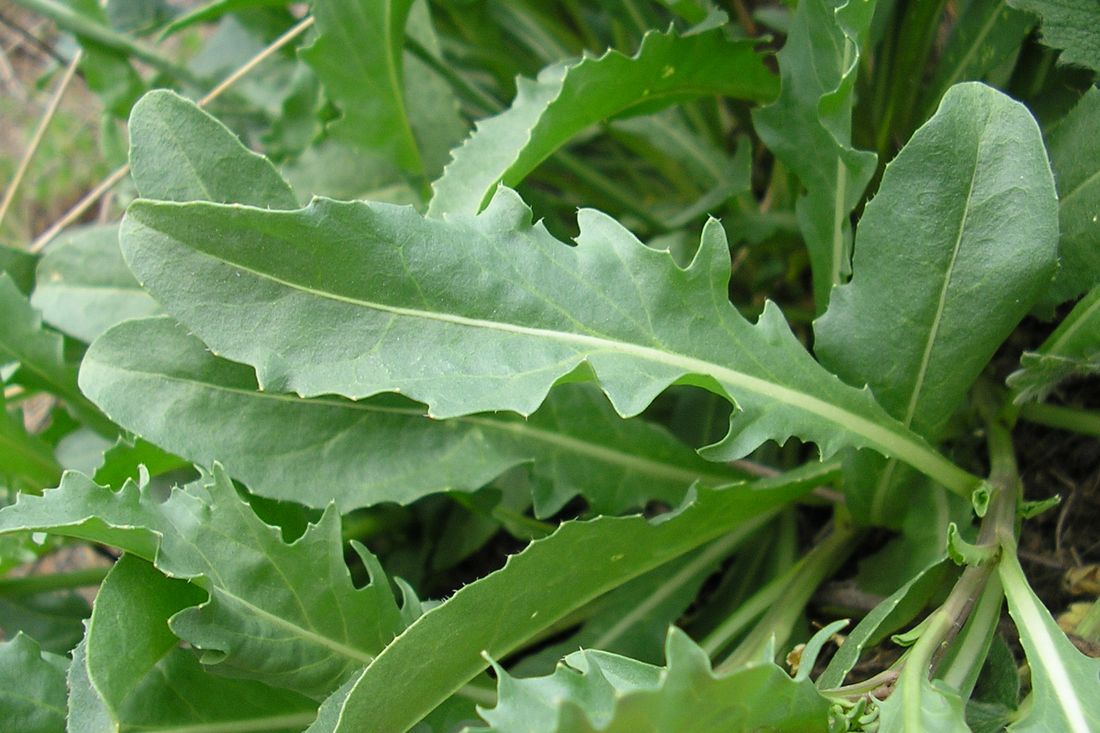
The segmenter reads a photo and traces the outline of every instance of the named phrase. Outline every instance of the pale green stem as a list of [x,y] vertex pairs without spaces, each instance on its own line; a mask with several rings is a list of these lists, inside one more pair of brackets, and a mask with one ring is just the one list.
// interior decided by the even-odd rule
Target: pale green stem
[[1100,437],[1100,411],[1037,403],[1029,403],[1020,407],[1019,417],[1029,422],[1044,425],[1048,427],[1075,432],[1095,437]]

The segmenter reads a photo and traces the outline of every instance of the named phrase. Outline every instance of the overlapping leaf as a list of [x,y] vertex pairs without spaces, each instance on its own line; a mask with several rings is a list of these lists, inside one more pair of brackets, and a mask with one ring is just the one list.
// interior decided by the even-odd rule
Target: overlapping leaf
[[154,300],[139,287],[126,265],[118,248],[118,225],[102,225],[68,232],[51,246],[38,264],[37,285],[31,298],[31,305],[38,309],[47,323],[65,333],[88,343],[112,325],[128,318],[154,315],[159,309]]
[[571,653],[550,677],[519,680],[498,669],[500,702],[494,709],[479,711],[489,725],[466,730],[504,733],[521,729],[536,733],[596,732],[633,733],[688,730],[698,733],[759,730],[826,732],[830,702],[817,692],[810,680],[794,680],[768,659],[722,675],[712,672],[708,656],[686,634],[672,627],[665,646],[666,666],[661,669],[626,657],[595,650]]
[[138,557],[126,554],[116,563],[99,590],[86,637],[75,652],[70,676],[69,729],[83,731],[176,731],[201,726],[206,730],[258,730],[293,733],[312,723],[317,703],[299,695],[248,680],[228,680],[205,671],[195,651],[183,649],[169,628],[171,615],[203,599],[203,592],[191,584],[163,576]]
[[191,579],[211,596],[206,603],[174,615],[172,627],[176,634],[204,652],[202,661],[229,675],[256,679],[318,698],[332,691],[354,670],[371,660],[403,626],[395,599],[375,559],[364,548],[359,550],[374,582],[356,590],[342,558],[338,515],[331,509],[293,545],[284,544],[278,529],[262,523],[236,494],[230,481],[217,466],[212,481],[174,490],[168,500],[159,504],[149,491],[128,482],[118,493],[97,485],[78,473],[67,473],[60,487],[38,497],[22,496],[17,503],[0,511],[0,533],[23,530],[47,531],[109,544],[155,562],[160,571],[173,577]]
[[123,250],[133,271],[164,307],[219,355],[254,366],[264,391],[292,391],[305,396],[334,393],[355,399],[396,390],[428,405],[431,416],[443,418],[489,410],[535,411],[555,382],[587,364],[621,415],[636,415],[660,392],[677,380],[700,384],[735,400],[742,410],[725,442],[711,450],[715,458],[739,458],[770,438],[781,442],[793,434],[817,442],[826,456],[845,446],[867,446],[915,464],[964,494],[974,481],[881,411],[867,393],[845,386],[818,365],[794,338],[776,307],[769,304],[753,327],[728,302],[729,253],[721,226],[713,221],[705,228],[696,260],[685,271],[666,254],[645,247],[613,220],[594,211],[581,211],[578,247],[569,247],[551,237],[512,191],[503,188],[487,211],[475,217],[454,215],[445,221],[422,218],[411,209],[368,203],[319,200],[297,213],[193,203],[184,205],[138,201],[130,208],[123,226]]
[[1035,399],[1042,399],[1059,383],[1069,378],[1100,374],[1100,286],[1096,286],[1080,301],[1045,342],[1036,351],[1023,353],[1020,360],[1021,368],[1009,376],[1007,383],[1015,392],[1015,401],[1019,403]]
[[[921,128],[886,170],[877,196],[868,204],[858,229],[853,280],[834,290],[826,313],[815,324],[815,347],[821,361],[852,385],[869,384],[881,404],[905,425],[932,439],[940,438],[951,415],[963,403],[968,389],[1000,344],[1043,293],[1054,271],[1057,241],[1057,212],[1053,181],[1037,125],[1026,108],[987,86],[970,82],[951,88],[936,115]],[[897,484],[896,467],[861,456],[850,494],[866,517],[879,522],[897,514],[890,487]],[[884,369],[882,354],[891,354]]]
[[697,498],[678,512],[649,521],[639,517],[603,517],[587,522],[567,522],[549,537],[533,542],[525,551],[510,558],[504,568],[468,586],[423,615],[397,638],[352,682],[325,702],[310,733],[390,732],[408,729],[487,666],[483,654],[499,660],[565,615],[626,582],[722,535],[741,541],[762,526],[778,509],[823,479],[828,465],[818,463],[762,483],[772,488],[756,491],[752,485],[700,491]]
[[252,369],[211,356],[203,344],[168,318],[123,323],[92,345],[81,366],[81,383],[89,396],[127,429],[168,450],[205,466],[217,459],[258,494],[323,508],[333,500],[343,511],[388,501],[406,504],[429,493],[449,490],[474,491],[514,465],[532,461],[542,484],[535,497],[538,514],[550,515],[577,493],[584,494],[595,512],[612,513],[640,507],[652,499],[676,504],[695,480],[711,485],[733,481],[738,473],[704,461],[662,429],[640,421],[621,421],[596,390],[580,384],[561,388],[528,421],[508,415],[479,415],[443,422],[425,418],[422,407],[401,398],[355,402],[338,398],[310,399],[258,391]]
[[168,90],[157,90],[146,95],[134,106],[129,123],[131,168],[133,177],[142,196],[161,200],[178,201],[201,200],[285,209],[297,208],[296,197],[269,160],[248,150],[228,128],[188,100]]
[[852,0],[836,5],[826,0],[807,0],[797,6],[786,43],[779,53],[781,88],[777,102],[753,113],[754,127],[769,149],[798,176],[806,192],[798,200],[796,210],[810,258],[817,311],[824,310],[832,286],[845,282],[850,271],[851,243],[850,216],[875,170],[876,155],[854,149],[851,143],[851,115],[854,85],[859,56],[875,5],[874,1]]
[[9,413],[2,395],[0,395],[0,453],[4,457],[0,467],[0,476],[7,480],[12,487],[22,487],[27,483],[35,489],[56,485],[60,477],[61,470],[54,456],[51,446],[37,436],[29,434],[22,423],[22,416],[20,412]]
[[689,36],[652,32],[646,35],[637,53],[632,57],[613,50],[597,58],[590,57],[548,66],[535,80],[517,79],[517,95],[511,107],[501,114],[478,123],[477,130],[453,155],[453,160],[435,185],[429,211],[436,216],[456,213],[475,214],[487,205],[498,185],[514,186],[548,157],[587,127],[617,115],[649,111],[693,98],[719,95],[763,101],[774,97],[775,81],[750,41],[729,41],[720,29]]
[[23,634],[17,634],[13,640],[0,642],[0,714],[7,729],[24,733],[61,733],[66,730],[66,697],[65,678],[68,660],[61,656],[41,651],[37,643]]
[[1100,71],[1100,33],[1096,32],[1100,25],[1100,7],[1092,0],[1058,0],[1054,1],[1032,0],[1008,0],[1013,7],[1036,14],[1041,20],[1041,39],[1046,45],[1062,50],[1061,59],[1062,63],[1085,66],[1095,71]]
[[1060,266],[1048,293],[1042,298],[1041,305],[1047,310],[1084,293],[1100,281],[1100,226],[1096,219],[1100,204],[1100,137],[1094,133],[1100,125],[1100,89],[1090,88],[1073,109],[1048,133],[1049,152],[1059,194],[1059,223],[1061,232],[1059,244]]
[[36,389],[44,389],[63,399],[73,411],[93,426],[111,432],[110,424],[80,392],[77,386],[77,368],[64,359],[62,336],[43,328],[40,316],[6,273],[0,273],[0,363],[18,362],[20,367],[14,380]]

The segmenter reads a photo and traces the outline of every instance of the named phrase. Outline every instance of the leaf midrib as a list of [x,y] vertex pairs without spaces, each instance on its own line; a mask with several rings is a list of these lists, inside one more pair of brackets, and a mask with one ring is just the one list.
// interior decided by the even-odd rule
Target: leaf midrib
[[[897,457],[924,472],[948,488],[966,497],[977,479],[949,461],[933,449],[889,426],[885,426],[811,395],[701,359],[617,340],[474,318],[453,314],[425,311],[379,303],[321,290],[287,280],[209,252],[191,249],[192,251],[287,288],[317,297],[398,316],[533,337],[590,348],[594,354],[601,350],[628,355],[679,369],[684,374],[712,375],[719,383],[738,387],[809,412],[867,439],[889,456]],[[433,416],[429,405],[429,418]]]
[[[553,445],[561,446],[575,452],[593,457],[606,463],[635,469],[654,476],[684,481],[688,483],[699,480],[713,486],[737,482],[737,478],[732,475],[698,472],[653,460],[631,453],[626,453],[551,431],[532,426],[527,422],[498,420],[474,416],[461,416],[452,419],[457,422],[473,424],[490,429],[525,436]],[[371,405],[356,401],[339,401],[320,398],[305,398],[294,395],[272,393],[227,386],[158,372],[150,372],[121,366],[111,363],[101,362],[101,368],[194,386],[198,388],[237,394],[252,398],[280,401],[296,404],[357,410],[367,412],[404,415],[430,420],[429,416],[417,409]]]

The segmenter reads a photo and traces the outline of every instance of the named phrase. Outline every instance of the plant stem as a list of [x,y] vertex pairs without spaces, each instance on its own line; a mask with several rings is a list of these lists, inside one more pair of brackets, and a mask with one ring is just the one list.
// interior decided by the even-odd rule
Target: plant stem
[[15,0],[16,4],[50,19],[61,29],[142,61],[157,70],[183,82],[199,87],[207,85],[202,79],[178,64],[162,56],[155,50],[83,15],[71,8],[55,0]]
[[[778,648],[784,645],[794,624],[818,586],[843,562],[854,549],[861,533],[846,521],[837,521],[828,537],[810,550],[785,576],[775,600],[784,599],[781,604],[769,603],[770,609],[728,657],[714,669],[717,674],[735,669],[759,658],[772,643]],[[728,625],[724,624],[707,638],[712,644],[718,642],[717,633]],[[770,583],[757,596],[772,590]],[[756,596],[745,605],[756,605]]]
[[1058,429],[1075,432],[1095,437],[1100,437],[1100,412],[1093,410],[1038,403],[1027,403],[1019,408],[1019,417],[1030,422]]
[[53,591],[98,585],[103,580],[110,568],[106,567],[96,567],[68,572],[43,575],[34,575],[10,578],[0,578],[0,597],[13,597],[24,596]]
[[70,84],[83,57],[83,50],[79,48],[69,63],[24,153],[0,204],[0,225],[1,225],[14,199],[15,194],[22,182],[51,122],[55,115],[62,99]]

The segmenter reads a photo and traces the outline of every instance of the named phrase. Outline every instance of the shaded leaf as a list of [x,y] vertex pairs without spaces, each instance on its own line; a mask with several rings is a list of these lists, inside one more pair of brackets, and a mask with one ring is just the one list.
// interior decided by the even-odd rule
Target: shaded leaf
[[513,731],[522,729],[534,733],[597,731],[632,733],[691,730],[695,733],[759,730],[812,732],[828,730],[827,718],[830,704],[808,680],[795,681],[770,660],[754,663],[722,675],[713,673],[707,654],[681,631],[670,628],[665,646],[666,666],[661,669],[626,657],[595,650],[571,653],[551,676],[527,680],[515,679],[499,668],[499,703],[494,709],[479,711],[489,725],[467,731]]
[[35,270],[38,260],[37,256],[21,249],[0,244],[0,272],[6,273],[12,280],[20,292],[29,296],[34,287]]
[[[947,422],[995,351],[1045,289],[1055,268],[1057,231],[1055,190],[1038,127],[1025,107],[983,84],[967,83],[951,88],[933,119],[921,127],[886,170],[877,196],[867,205],[857,233],[853,280],[833,291],[827,312],[815,323],[815,348],[821,361],[851,385],[869,385],[882,406],[905,425],[934,441],[942,437]],[[850,473],[849,496],[857,515],[879,523],[898,516],[904,477],[896,465],[862,455]],[[888,368],[883,369],[883,353],[891,354]],[[975,320],[976,308],[987,315]]]
[[1063,50],[1060,59],[1062,63],[1084,66],[1100,72],[1100,35],[1097,31],[1100,26],[1100,6],[1093,0],[1008,0],[1013,7],[1035,14],[1041,19],[1041,40],[1048,46]]
[[211,356],[202,343],[168,318],[123,323],[94,344],[83,360],[81,382],[86,392],[123,426],[150,441],[203,466],[217,460],[258,494],[323,508],[334,500],[343,511],[385,502],[409,503],[426,494],[451,490],[474,491],[513,466],[531,461],[542,486],[534,494],[539,515],[550,515],[581,492],[596,512],[611,513],[639,507],[654,499],[676,504],[696,479],[712,485],[736,480],[738,473],[703,460],[663,430],[638,420],[619,420],[598,391],[586,385],[562,386],[528,421],[504,414],[471,416],[443,422],[426,418],[422,406],[394,397],[357,402],[336,398],[299,399],[294,396],[258,391],[253,369]]
[[874,0],[848,0],[837,6],[827,0],[808,0],[798,3],[787,40],[778,55],[781,78],[780,94],[775,103],[753,112],[754,127],[768,148],[798,177],[805,191],[798,199],[796,211],[812,266],[814,297],[818,313],[825,309],[831,287],[846,281],[850,272],[851,244],[850,214],[862,197],[876,166],[876,154],[851,147],[851,119],[856,71],[875,5]]
[[252,681],[224,679],[204,670],[194,651],[183,649],[169,628],[170,615],[203,599],[204,592],[189,583],[164,577],[143,560],[127,554],[113,567],[98,593],[86,637],[75,655],[71,677],[70,730],[110,730],[175,731],[201,725],[211,730],[299,731],[314,719],[315,704],[307,698]]
[[635,415],[674,381],[691,382],[736,400],[742,410],[726,439],[707,456],[725,460],[745,455],[766,440],[797,436],[817,442],[825,457],[845,446],[867,446],[915,464],[958,491],[967,492],[973,480],[880,410],[867,393],[845,386],[819,366],[794,338],[777,308],[769,303],[755,327],[743,319],[728,301],[729,251],[721,226],[713,221],[705,228],[698,254],[689,269],[679,269],[668,254],[647,248],[609,217],[582,210],[577,248],[551,238],[512,191],[504,188],[481,216],[425,220],[410,209],[370,203],[318,200],[297,213],[201,204],[134,202],[124,223],[123,248],[132,269],[167,310],[219,355],[254,366],[264,391],[292,391],[305,396],[334,393],[355,399],[394,390],[427,404],[431,416],[440,418],[491,410],[533,413],[554,383],[587,363],[621,415]]
[[13,640],[0,642],[0,714],[7,729],[24,733],[60,733],[65,731],[66,705],[65,677],[68,660],[61,656],[42,651],[36,642],[24,634],[17,634]]
[[1095,286],[1073,309],[1050,336],[1036,351],[1026,352],[1021,356],[1019,369],[1007,378],[1006,384],[1015,391],[1014,401],[1018,404],[1033,400],[1042,400],[1060,383],[1070,378],[1100,374],[1100,286]]
[[31,298],[31,305],[38,309],[47,323],[67,334],[88,343],[112,325],[128,318],[153,315],[160,309],[153,299],[141,289],[127,267],[118,247],[118,225],[103,225],[68,231],[52,244],[38,264],[37,285]]
[[70,652],[84,636],[84,621],[90,613],[88,602],[76,592],[65,591],[54,593],[39,593],[31,595],[0,595],[0,628],[8,639],[21,632],[33,638],[44,651],[64,655]]
[[28,433],[23,424],[21,411],[8,412],[2,394],[0,394],[0,455],[4,455],[0,466],[0,474],[12,488],[28,487],[34,490],[56,485],[61,475],[61,469],[54,456],[52,447],[39,437]]
[[761,101],[774,97],[775,81],[754,49],[755,42],[730,40],[719,29],[682,38],[672,33],[648,32],[634,57],[612,50],[602,56],[555,64],[544,69],[535,81],[517,78],[517,95],[508,111],[478,123],[476,132],[455,152],[442,177],[434,185],[434,194],[429,209],[433,216],[457,213],[475,214],[487,205],[498,185],[515,186],[542,162],[587,127],[618,115],[636,114],[700,97],[718,95]]
[[45,389],[63,399],[73,411],[89,424],[105,432],[114,432],[110,424],[80,392],[77,386],[77,368],[65,361],[61,336],[42,327],[40,315],[32,307],[7,274],[0,273],[0,363],[15,361],[21,365],[13,381],[35,388]]
[[463,588],[414,622],[361,673],[354,684],[326,701],[310,733],[406,730],[488,666],[483,655],[499,660],[568,613],[628,581],[722,535],[733,534],[743,540],[767,522],[782,507],[822,479],[820,472],[827,464],[817,464],[765,482],[769,490],[754,490],[754,484],[717,490],[701,490],[696,499],[674,514],[661,516],[651,522],[639,517],[601,517],[588,522],[569,521],[547,538],[533,542],[524,551],[509,558],[504,568]]
[[1100,281],[1100,221],[1097,217],[1100,204],[1100,138],[1094,133],[1100,126],[1100,89],[1090,88],[1076,105],[1048,134],[1048,147],[1059,195],[1059,214],[1060,236],[1059,246],[1060,266],[1048,293],[1044,295],[1040,305],[1047,310],[1084,293]]
[[343,114],[332,126],[333,134],[358,147],[384,156],[405,172],[422,178],[425,174],[424,162],[406,110],[403,55],[406,22],[414,0],[316,0],[312,5],[318,36],[312,45],[301,52],[302,58],[313,67],[328,96]]
[[314,697],[323,697],[342,683],[346,675],[369,661],[402,627],[399,610],[376,560],[364,548],[357,549],[375,581],[361,590],[354,587],[342,558],[338,515],[331,509],[294,544],[283,543],[279,529],[262,523],[236,492],[220,467],[216,467],[212,481],[173,490],[168,500],[159,504],[149,491],[129,482],[117,493],[95,484],[80,474],[67,473],[60,487],[37,497],[22,496],[17,503],[0,511],[0,532],[31,529],[87,539],[117,547],[154,562],[159,570],[173,577],[191,579],[211,596],[205,604],[176,614],[171,622],[174,633],[203,651],[203,662],[226,675],[256,679]]

